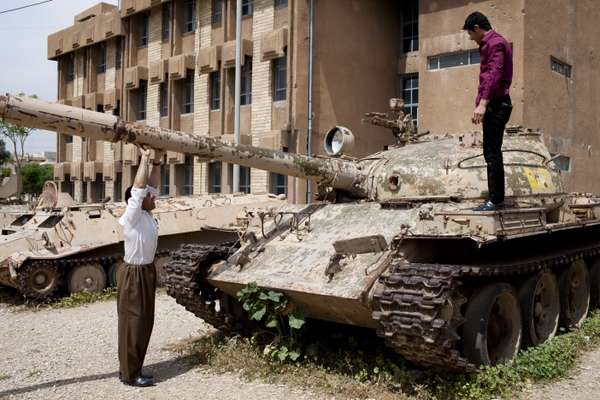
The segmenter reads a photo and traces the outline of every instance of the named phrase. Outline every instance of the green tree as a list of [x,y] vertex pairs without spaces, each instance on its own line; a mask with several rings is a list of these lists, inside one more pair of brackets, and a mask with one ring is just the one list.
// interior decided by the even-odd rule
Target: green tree
[[[22,168],[25,156],[25,143],[33,130],[30,128],[22,127],[0,120],[0,137],[2,137],[12,144],[13,150],[13,161],[17,177],[20,181],[21,175],[21,168]],[[22,182],[19,181],[17,186],[19,191],[17,195],[21,195]],[[24,96],[24,94],[20,92],[19,96]],[[37,96],[33,94],[32,98],[37,98]]]
[[39,195],[42,191],[44,182],[53,179],[53,167],[50,165],[42,165],[34,163],[24,165],[21,169],[21,172],[23,188],[23,193]]

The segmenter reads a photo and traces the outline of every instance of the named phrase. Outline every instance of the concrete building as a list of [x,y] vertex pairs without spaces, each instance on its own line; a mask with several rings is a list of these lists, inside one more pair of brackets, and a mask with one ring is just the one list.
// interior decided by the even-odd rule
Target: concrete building
[[[322,154],[322,136],[334,125],[344,125],[356,133],[356,156],[363,156],[383,149],[394,141],[389,131],[360,123],[365,111],[386,111],[389,97],[404,97],[407,110],[417,119],[420,132],[457,133],[477,129],[471,123],[479,66],[478,48],[461,29],[465,16],[476,9],[488,15],[495,28],[509,39],[514,50],[513,114],[510,123],[544,129],[551,150],[558,155],[570,190],[600,190],[600,183],[591,179],[600,162],[595,150],[600,144],[599,96],[600,90],[599,26],[593,22],[600,13],[600,6],[590,0],[435,0],[315,0],[314,18],[313,99],[313,154]],[[127,119],[201,135],[209,135],[234,140],[235,0],[122,0],[121,9],[102,3],[75,16],[74,25],[48,37],[48,58],[58,62],[58,100],[63,103],[119,115]],[[242,0],[243,69],[242,73],[241,122],[242,143],[292,152],[307,153],[309,45],[309,0]],[[87,141],[58,134],[56,178],[63,191],[71,192],[77,201],[96,201],[108,195],[119,201],[126,187],[130,185],[138,162],[137,149],[131,145]],[[232,166],[169,152],[163,169],[161,192],[172,196],[232,191]],[[306,182],[242,167],[240,188],[244,191],[286,193],[293,202],[306,199]]]

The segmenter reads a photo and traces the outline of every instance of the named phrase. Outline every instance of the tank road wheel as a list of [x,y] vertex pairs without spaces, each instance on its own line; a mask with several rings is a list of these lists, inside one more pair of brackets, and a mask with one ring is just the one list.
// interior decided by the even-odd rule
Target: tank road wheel
[[600,258],[596,258],[590,267],[589,271],[590,273],[590,281],[591,285],[590,292],[590,307],[594,309],[600,308]]
[[463,329],[463,347],[464,353],[468,360],[477,365],[491,365],[512,359],[517,353],[520,347],[522,330],[522,322],[520,308],[515,291],[509,284],[501,283],[496,283],[484,287],[473,295],[468,302]]
[[48,263],[38,262],[24,266],[18,270],[17,280],[18,282],[18,287],[21,293],[28,298],[40,299],[45,299],[51,297],[59,287],[61,279],[61,277],[56,266]]
[[548,271],[542,271],[528,279],[520,288],[518,294],[523,320],[523,344],[526,346],[536,346],[541,344],[555,336],[558,326],[560,311],[560,297],[557,280],[553,273]]
[[121,262],[116,262],[110,266],[108,270],[108,277],[107,275],[109,287],[117,288],[117,273],[119,266],[123,263]]
[[70,271],[68,279],[68,288],[70,293],[83,292],[100,292],[106,288],[107,276],[103,267],[98,264],[84,264],[75,267]]
[[561,310],[560,319],[560,326],[571,329],[580,327],[588,312],[590,301],[590,279],[588,270],[583,260],[579,260],[572,263],[568,268],[561,272],[558,282],[559,282]]

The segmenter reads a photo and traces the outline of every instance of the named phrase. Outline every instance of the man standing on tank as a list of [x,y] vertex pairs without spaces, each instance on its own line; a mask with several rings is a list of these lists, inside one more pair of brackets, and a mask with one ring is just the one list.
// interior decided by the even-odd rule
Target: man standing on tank
[[[118,222],[123,226],[124,246],[124,262],[117,271],[118,352],[120,368],[119,379],[126,385],[142,387],[154,385],[153,376],[142,375],[142,367],[150,338],[154,322],[156,279],[156,273],[154,262],[158,238],[158,225],[150,213],[155,207],[155,198],[158,193],[157,188],[160,181],[160,161],[154,162],[150,173],[150,149],[140,149],[142,156],[132,187],[128,188],[125,193],[126,210]],[[163,152],[157,149],[154,160],[162,160]]]
[[512,48],[505,38],[493,30],[488,18],[480,12],[474,12],[468,16],[463,27],[467,32],[470,38],[478,44],[481,58],[478,93],[476,99],[476,107],[473,113],[472,121],[475,125],[483,123],[483,140],[484,156],[487,166],[487,172],[489,199],[474,210],[481,211],[494,211],[504,208],[505,182],[502,148],[504,131],[512,111],[512,105],[509,90],[512,82],[513,70],[513,57]]

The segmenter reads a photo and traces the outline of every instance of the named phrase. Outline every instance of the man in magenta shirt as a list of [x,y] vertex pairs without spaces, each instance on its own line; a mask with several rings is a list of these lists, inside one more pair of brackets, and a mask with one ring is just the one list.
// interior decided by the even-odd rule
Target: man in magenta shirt
[[487,166],[487,174],[489,194],[489,200],[475,209],[479,211],[492,211],[504,208],[505,182],[502,150],[503,134],[512,111],[512,105],[509,90],[512,82],[513,68],[513,59],[512,48],[505,38],[493,30],[491,25],[486,16],[479,12],[474,12],[468,16],[463,27],[469,34],[470,39],[478,42],[481,58],[478,93],[476,99],[476,107],[473,113],[472,120],[474,124],[483,124],[483,140],[484,156]]

